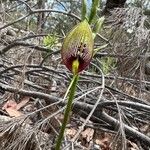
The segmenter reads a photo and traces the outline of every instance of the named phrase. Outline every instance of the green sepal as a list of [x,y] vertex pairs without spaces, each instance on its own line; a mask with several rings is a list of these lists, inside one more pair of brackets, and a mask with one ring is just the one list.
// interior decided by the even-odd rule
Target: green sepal
[[94,55],[99,51],[102,49],[106,48],[109,44],[105,44],[95,49],[94,50]]
[[96,21],[95,26],[93,30],[93,33],[94,39],[96,35],[99,31],[100,33],[100,31],[102,28],[103,23],[105,19],[104,15],[103,17],[100,18]]

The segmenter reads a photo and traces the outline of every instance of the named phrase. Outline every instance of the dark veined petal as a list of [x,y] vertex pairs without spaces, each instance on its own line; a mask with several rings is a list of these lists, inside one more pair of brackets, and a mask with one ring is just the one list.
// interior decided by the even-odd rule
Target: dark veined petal
[[68,34],[64,40],[64,42],[62,46],[61,53],[62,58],[63,62],[70,71],[73,72],[74,69],[72,68],[73,66],[73,62],[77,60],[78,61],[79,61],[78,71],[76,72],[80,72],[86,68],[89,64],[92,58],[93,54],[93,48],[94,42],[91,29],[87,21],[85,19],[84,21],[75,26]]

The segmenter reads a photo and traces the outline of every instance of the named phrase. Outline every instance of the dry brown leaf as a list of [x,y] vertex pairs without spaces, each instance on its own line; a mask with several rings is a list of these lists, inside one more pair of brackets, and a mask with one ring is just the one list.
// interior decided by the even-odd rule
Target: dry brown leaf
[[129,149],[132,150],[139,150],[138,146],[133,142],[129,141],[128,142],[131,148]]
[[30,97],[27,97],[27,96],[23,98],[20,103],[17,104],[17,110],[18,110],[24,106],[29,102]]
[[77,132],[77,130],[73,128],[69,128],[71,129],[66,129],[65,134],[71,138],[73,138]]
[[81,134],[80,138],[81,142],[82,145],[88,148],[90,147],[90,142],[92,141],[94,133],[94,130],[90,128],[86,128]]
[[110,147],[108,147],[109,140],[110,139],[106,137],[102,139],[96,139],[95,142],[96,144],[101,145],[99,146],[106,149]]
[[100,145],[101,149],[106,150],[111,150],[110,145],[111,142],[113,137],[112,135],[107,133],[97,132],[95,135],[95,143],[98,145]]
[[4,110],[9,109],[7,108],[17,109],[17,103],[16,102],[12,100],[8,100],[4,105],[2,108]]
[[88,128],[81,133],[82,138],[87,139],[85,140],[89,143],[92,139],[94,134],[94,130],[90,128]]
[[18,117],[24,115],[24,114],[15,109],[11,108],[7,108],[5,109],[6,111],[9,115],[9,116],[14,117]]
[[14,117],[18,117],[23,115],[24,114],[19,111],[18,110],[22,107],[29,101],[29,97],[24,97],[22,101],[18,104],[13,100],[8,100],[4,105],[2,108],[4,110],[10,115],[8,116]]

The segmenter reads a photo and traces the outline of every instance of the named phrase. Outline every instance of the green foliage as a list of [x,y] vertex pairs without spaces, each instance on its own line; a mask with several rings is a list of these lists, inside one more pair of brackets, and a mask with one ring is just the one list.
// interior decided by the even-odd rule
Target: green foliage
[[54,35],[50,35],[50,34],[46,36],[45,36],[43,40],[43,45],[47,48],[48,48],[47,52],[43,52],[42,55],[43,59],[47,59],[49,55],[49,53],[53,52],[52,51],[52,47],[53,49],[56,45],[57,43],[58,45],[58,39],[54,33]]
[[44,36],[43,42],[44,46],[50,49],[54,47],[58,42],[58,38],[54,35],[49,35],[45,37]]
[[110,73],[110,72],[114,67],[115,69],[116,64],[115,59],[111,57],[103,57],[105,58],[101,58],[100,62],[101,60],[101,66],[102,70],[105,75]]

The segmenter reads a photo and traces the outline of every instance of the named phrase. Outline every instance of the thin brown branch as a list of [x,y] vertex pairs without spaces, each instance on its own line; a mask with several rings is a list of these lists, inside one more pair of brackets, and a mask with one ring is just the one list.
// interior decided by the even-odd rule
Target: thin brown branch
[[8,45],[1,50],[0,51],[0,55],[3,55],[4,54],[11,49],[18,46],[22,46],[31,48],[41,51],[45,51],[45,52],[49,50],[48,48],[42,47],[32,44],[20,41],[16,41]]
[[[17,92],[19,94],[33,97],[37,97],[43,99],[44,99],[49,103],[53,103],[61,100],[60,98],[43,93],[39,92],[32,91],[28,91],[21,89],[17,89],[13,87],[0,83],[0,87],[5,90],[11,92]],[[143,142],[144,143],[149,146],[150,144],[150,138],[136,130],[132,128],[125,124],[124,125],[125,131],[128,136],[132,136],[138,140]],[[119,130],[115,127],[118,126],[119,128],[119,121],[110,116],[103,112],[101,114],[99,110],[98,116],[96,116],[96,117],[101,119],[112,126],[114,130]],[[88,112],[90,112],[92,110],[93,106],[82,102],[76,102],[74,105],[74,109],[78,110],[79,113],[79,110],[84,110]],[[63,105],[66,103],[62,102],[58,104]],[[99,105],[98,109],[100,107],[100,103]],[[130,102],[129,105],[130,106],[131,106]],[[148,108],[149,110],[149,105]],[[115,102],[114,103],[115,105]]]
[[[142,133],[132,128],[125,124],[124,125],[125,133],[129,136],[133,137],[137,140],[141,142],[141,141],[148,146],[150,146],[150,138]],[[115,128],[120,126],[120,122],[114,118],[110,116],[104,112],[102,112],[101,115],[101,119],[102,119],[111,125],[114,129],[116,131],[119,129]]]
[[59,13],[64,15],[68,15],[68,16],[76,18],[78,20],[80,20],[80,18],[74,14],[72,13],[63,11],[51,9],[39,9],[35,10],[31,10],[28,14],[21,17],[16,20],[5,25],[1,27],[0,26],[0,30],[1,30],[18,22],[23,20],[29,16],[34,14],[37,13],[48,12]]

